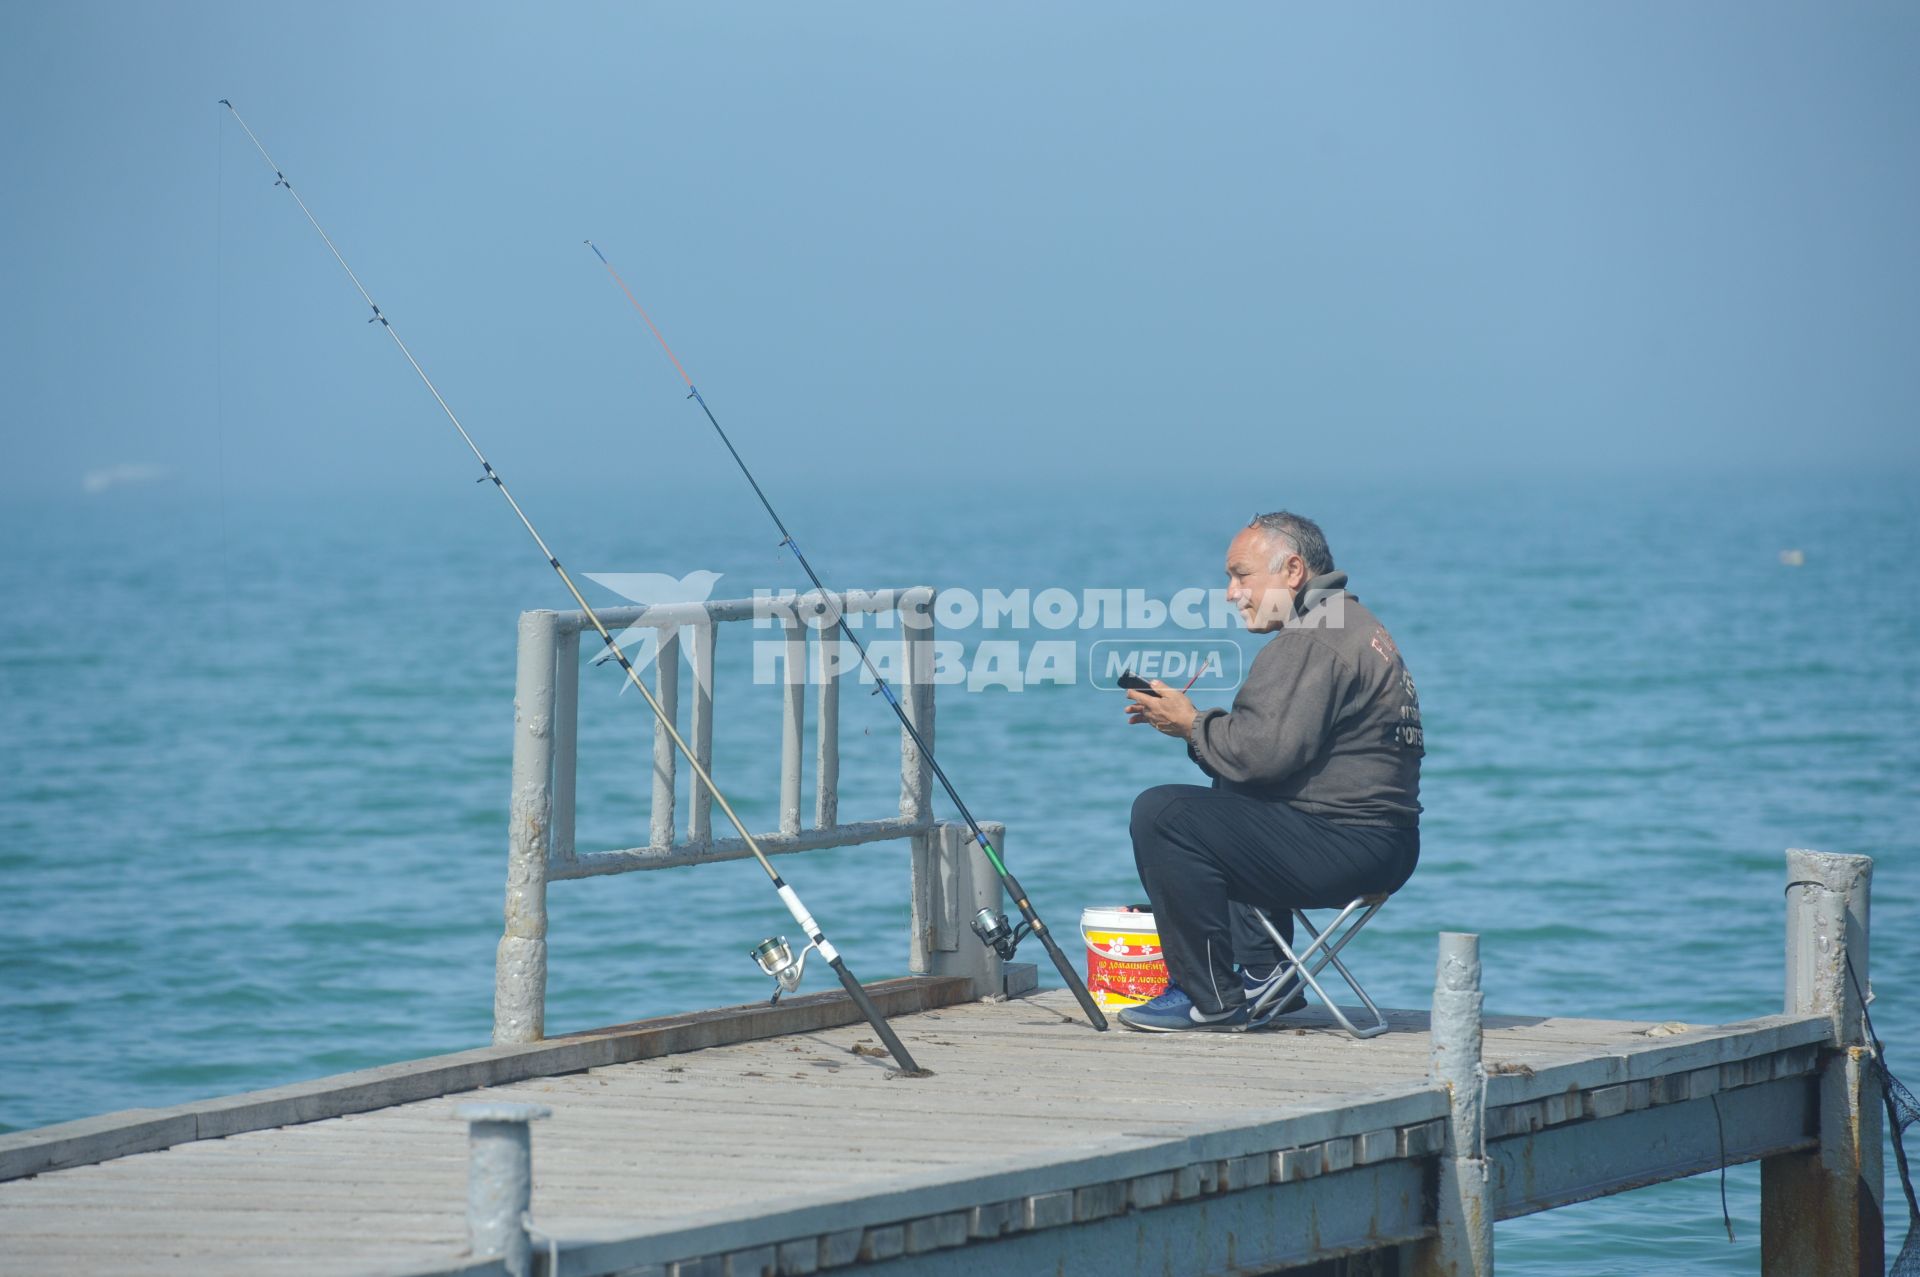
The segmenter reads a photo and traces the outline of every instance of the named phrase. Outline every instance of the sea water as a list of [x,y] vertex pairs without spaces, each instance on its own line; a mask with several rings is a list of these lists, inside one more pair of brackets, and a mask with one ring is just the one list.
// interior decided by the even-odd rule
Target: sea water
[[[1720,1022],[1780,1009],[1785,847],[1873,854],[1875,1013],[1896,1071],[1920,1080],[1920,870],[1920,519],[1913,482],[1862,476],[1405,484],[1265,483],[1243,476],[1178,482],[1005,486],[949,474],[938,482],[769,485],[830,584],[1068,593],[1134,589],[1156,599],[1219,583],[1225,543],[1250,512],[1284,503],[1321,520],[1352,589],[1391,627],[1419,684],[1427,736],[1421,868],[1355,950],[1371,989],[1390,1006],[1426,1005],[1439,929],[1481,933],[1489,1011]],[[0,1130],[271,1085],[487,1042],[505,860],[516,614],[569,601],[494,492],[460,480],[426,491],[248,494],[164,484],[20,501],[0,513],[0,867],[6,885],[0,941]],[[976,815],[1008,824],[1008,858],[1056,928],[1087,904],[1139,898],[1125,834],[1131,796],[1151,784],[1195,777],[1176,743],[1124,723],[1118,696],[1086,678],[1093,629],[958,630],[961,640],[1074,641],[1076,681],[938,689],[937,752]],[[758,870],[748,862],[554,885],[548,1032],[751,1000],[767,991],[745,950],[790,925]],[[551,481],[520,492],[563,560],[582,572],[721,572],[714,598],[802,584],[742,487],[588,493]],[[1757,1264],[1758,1172],[1749,1165],[1727,1175],[1737,1242],[1727,1243],[1713,1174],[1503,1224],[1496,1235],[1503,1272],[1753,1272]],[[644,707],[606,666],[582,673],[578,847],[594,851],[646,842],[652,734]],[[782,866],[865,980],[904,973],[908,913],[906,847],[893,843],[790,857]],[[752,684],[751,648],[779,633],[731,627],[722,640],[716,773],[756,829],[776,822],[778,690]],[[843,820],[892,815],[898,792],[898,733],[879,700],[850,685],[843,708]],[[1891,1242],[1905,1229],[1897,1182],[1888,1184]]]

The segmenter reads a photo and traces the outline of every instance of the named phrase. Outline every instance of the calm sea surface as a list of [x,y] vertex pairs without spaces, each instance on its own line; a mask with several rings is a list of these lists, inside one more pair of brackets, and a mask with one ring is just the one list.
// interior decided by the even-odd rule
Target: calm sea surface
[[[771,486],[832,585],[1174,590],[1216,584],[1224,543],[1248,511],[1283,503],[1320,518],[1354,590],[1391,626],[1419,682],[1428,734],[1422,867],[1361,943],[1361,970],[1390,1005],[1425,1005],[1438,929],[1481,933],[1490,1010],[1721,1022],[1779,1009],[1785,847],[1873,854],[1876,1011],[1895,1071],[1920,1084],[1920,602],[1920,484],[1865,478],[1272,490],[1229,478],[1146,509],[1112,489],[918,489],[878,500],[848,492],[821,508]],[[441,491],[331,501],[316,493],[271,500],[161,486],[25,502],[0,512],[0,914],[0,1131],[280,1083],[486,1042],[504,867],[516,612],[563,603],[558,585],[495,496],[457,474]],[[939,693],[938,752],[977,815],[1009,824],[1008,857],[1055,926],[1069,929],[1082,905],[1138,898],[1125,831],[1132,794],[1190,771],[1171,741],[1124,727],[1115,696],[1079,685]],[[788,922],[750,862],[554,886],[549,1032],[761,997],[745,947]],[[716,598],[795,584],[795,571],[738,487],[589,499],[562,489],[520,492],[564,560],[584,571],[723,572]],[[1756,1272],[1758,1170],[1729,1174],[1737,1244],[1727,1244],[1711,1175],[1502,1225],[1497,1242],[1505,1273]],[[788,859],[786,871],[866,980],[904,972],[908,907],[904,844]],[[581,849],[645,842],[649,735],[643,706],[603,668],[582,675]],[[749,684],[745,632],[722,652],[718,775],[759,828],[774,823],[776,692]],[[877,699],[848,696],[842,817],[889,814],[897,794],[897,736]],[[1082,640],[1079,629],[997,637]]]

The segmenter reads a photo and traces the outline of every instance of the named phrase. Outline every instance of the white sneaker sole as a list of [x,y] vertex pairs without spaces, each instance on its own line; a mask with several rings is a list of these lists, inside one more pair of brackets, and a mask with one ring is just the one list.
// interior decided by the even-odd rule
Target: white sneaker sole
[[1206,1023],[1202,1022],[1190,1022],[1184,1025],[1153,1025],[1138,1023],[1128,1018],[1124,1011],[1119,1014],[1119,1022],[1125,1027],[1136,1031],[1162,1033],[1205,1032],[1244,1032],[1253,1027],[1250,1021]]

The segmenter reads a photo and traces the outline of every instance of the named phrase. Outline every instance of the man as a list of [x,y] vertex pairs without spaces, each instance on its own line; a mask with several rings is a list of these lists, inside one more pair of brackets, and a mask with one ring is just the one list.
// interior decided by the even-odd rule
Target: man
[[[1418,858],[1418,774],[1424,741],[1415,686],[1388,631],[1345,587],[1320,528],[1308,519],[1283,511],[1256,516],[1227,548],[1228,593],[1250,632],[1273,635],[1257,654],[1230,710],[1198,710],[1186,696],[1160,682],[1128,693],[1128,719],[1186,741],[1189,755],[1212,779],[1212,786],[1162,785],[1143,792],[1133,806],[1131,827],[1137,870],[1149,896],[1172,981],[1166,995],[1120,1012],[1120,1022],[1134,1029],[1240,1031],[1254,1026],[1249,1005],[1289,975],[1250,907],[1264,908],[1291,945],[1292,907],[1341,907],[1357,896],[1395,891],[1411,876]],[[1296,990],[1277,1006],[1298,1005]]]

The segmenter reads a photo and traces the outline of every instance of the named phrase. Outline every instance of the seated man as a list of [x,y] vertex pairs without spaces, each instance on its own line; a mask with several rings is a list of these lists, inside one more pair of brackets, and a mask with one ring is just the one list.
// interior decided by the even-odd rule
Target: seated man
[[1277,951],[1248,906],[1264,908],[1291,945],[1292,908],[1338,907],[1361,895],[1393,892],[1411,876],[1418,858],[1418,772],[1424,749],[1417,694],[1394,642],[1376,618],[1349,593],[1317,524],[1284,511],[1258,516],[1232,540],[1227,552],[1228,598],[1239,607],[1249,632],[1273,634],[1256,656],[1230,710],[1197,710],[1185,695],[1156,681],[1151,692],[1129,691],[1128,718],[1186,741],[1189,755],[1212,779],[1212,786],[1162,785],[1143,792],[1133,805],[1131,829],[1137,868],[1151,902],[1171,980],[1168,993],[1118,1016],[1133,1029],[1238,1031],[1253,1027],[1249,1004],[1285,977]]

